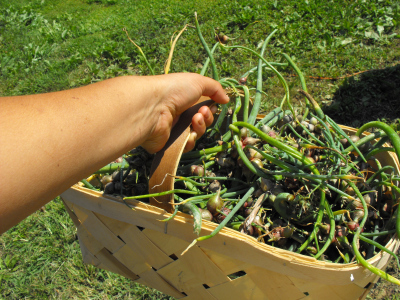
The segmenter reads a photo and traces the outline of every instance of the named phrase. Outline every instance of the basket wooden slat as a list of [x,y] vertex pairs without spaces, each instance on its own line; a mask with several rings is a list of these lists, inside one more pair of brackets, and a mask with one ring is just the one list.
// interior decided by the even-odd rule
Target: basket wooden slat
[[[77,227],[85,263],[89,263],[122,275],[138,282],[157,289],[176,298],[199,299],[240,299],[247,297],[251,299],[301,299],[307,295],[319,298],[323,294],[326,299],[356,299],[362,295],[368,283],[376,281],[376,276],[357,264],[345,265],[325,263],[306,256],[293,253],[256,242],[254,238],[247,236],[226,228],[213,238],[199,243],[182,256],[182,252],[196,236],[193,232],[193,221],[190,216],[180,213],[172,220],[167,223],[159,221],[169,216],[164,210],[138,202],[134,206],[134,210],[130,209],[118,199],[110,197],[103,197],[96,192],[79,187],[73,187],[61,195],[73,215],[80,223]],[[380,253],[369,261],[383,268],[388,263],[389,255]],[[207,234],[215,228],[216,224],[204,221],[202,234]],[[387,246],[395,251],[398,247],[398,240],[392,240]],[[92,220],[99,227],[95,234],[90,233],[94,226],[87,223]],[[236,279],[231,279],[230,275],[243,271],[245,275]],[[114,238],[107,237],[103,242],[103,233],[113,234]],[[244,291],[253,291],[251,295],[243,295]],[[355,279],[351,282],[350,277],[352,273]],[[109,242],[118,239],[116,243]]]
[[[175,218],[167,222],[160,222],[171,215],[163,209],[134,200],[127,201],[133,210],[119,198],[108,196],[75,185],[61,195],[66,207],[77,229],[84,262],[120,274],[137,282],[159,290],[178,299],[280,299],[285,300],[306,299],[343,300],[364,299],[378,277],[358,264],[336,264],[320,261],[308,256],[298,254],[257,242],[254,238],[225,227],[212,239],[199,242],[183,255],[180,255],[197,236],[193,232],[193,220],[191,216],[179,212]],[[368,261],[381,269],[385,269],[390,259],[390,254],[380,252]],[[394,154],[380,153],[377,157],[383,165],[392,165],[399,174],[399,163]],[[217,224],[203,220],[201,235],[207,235],[215,229]],[[394,236],[385,246],[395,252],[399,247],[399,240]],[[353,128],[341,127],[349,133],[354,132]]]

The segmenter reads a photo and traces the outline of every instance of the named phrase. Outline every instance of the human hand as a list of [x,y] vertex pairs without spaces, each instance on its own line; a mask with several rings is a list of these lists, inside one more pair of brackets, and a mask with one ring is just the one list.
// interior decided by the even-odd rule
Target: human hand
[[[178,73],[174,74],[147,77],[151,81],[159,81],[151,83],[160,88],[158,90],[161,94],[159,101],[154,112],[159,115],[148,136],[142,145],[149,153],[154,153],[162,149],[169,137],[173,126],[178,120],[181,113],[196,103],[201,96],[207,96],[218,103],[224,104],[228,103],[229,99],[222,87],[218,82],[210,78],[191,73]],[[207,126],[211,125],[213,121],[213,115],[217,109],[214,105],[210,108],[207,106],[202,106],[192,119],[192,130],[188,141],[185,148],[185,152],[194,148],[196,139],[203,135]]]

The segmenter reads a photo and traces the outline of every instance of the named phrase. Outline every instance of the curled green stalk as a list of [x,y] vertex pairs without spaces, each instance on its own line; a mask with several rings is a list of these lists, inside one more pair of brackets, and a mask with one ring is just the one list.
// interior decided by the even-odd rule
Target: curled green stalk
[[226,193],[227,189],[226,188],[224,189],[219,191],[215,193],[199,195],[185,199],[178,203],[174,203],[173,205],[177,206],[185,204],[199,200],[209,199],[211,197],[218,194],[222,196],[223,195]]
[[97,190],[96,188],[85,179],[82,179],[81,182],[83,183],[86,188],[93,190]]
[[245,127],[253,132],[257,135],[262,139],[278,149],[282,150],[296,159],[297,159],[305,165],[308,165],[308,167],[314,174],[319,175],[320,175],[318,170],[306,156],[297,151],[297,149],[269,136],[254,126],[244,122],[236,122],[232,124],[231,123],[230,128],[232,129],[239,127]]
[[395,168],[391,166],[385,166],[380,168],[379,169],[379,170],[374,173],[366,182],[368,185],[372,183],[377,176],[384,174],[384,172],[390,169],[390,170],[394,171]]
[[324,128],[322,131],[322,132],[326,139],[330,147],[336,150],[338,150],[333,138],[332,134],[329,127],[327,123],[325,123],[324,119],[320,118],[320,116],[310,113],[310,115],[317,119],[318,121]]
[[[258,70],[258,66],[257,66],[255,67],[254,67],[242,75],[241,78],[246,78],[252,73],[257,70]],[[287,67],[288,65],[288,63],[270,62],[269,63],[270,65],[275,66]],[[263,63],[262,66],[264,69],[265,70],[271,71],[271,69],[267,67],[265,63]]]
[[298,92],[299,92],[305,96],[311,103],[313,106],[314,110],[320,119],[325,120],[325,115],[322,110],[320,106],[319,105],[309,93],[303,90],[298,90]]
[[194,151],[192,151],[185,153],[182,154],[181,160],[193,159],[201,157],[205,155],[222,152],[230,148],[231,148],[231,143],[223,143],[222,145],[216,146],[211,148]]
[[[278,107],[274,109],[260,120],[259,120],[255,126],[258,128],[265,124],[271,120],[275,117],[279,115],[278,114],[282,112],[282,109],[279,107]],[[246,122],[245,119],[244,121]]]
[[327,121],[332,127],[335,130],[344,137],[346,138],[353,148],[363,160],[365,162],[367,161],[357,146],[350,138],[331,118],[327,117],[326,116]]
[[179,210],[178,211],[178,206],[175,206],[174,211],[168,218],[161,220],[159,221],[163,222],[167,222],[171,220],[175,217]]
[[191,194],[195,195],[199,193],[197,192],[179,189],[174,189],[172,190],[165,191],[163,192],[150,194],[133,196],[128,197],[124,197],[124,200],[130,199],[129,200],[143,199],[147,198],[154,197],[162,196],[177,193],[187,194]]
[[314,257],[317,259],[325,252],[330,245],[334,237],[335,231],[335,221],[333,213],[328,201],[325,201],[324,206],[325,204],[325,210],[327,213],[329,220],[330,224],[330,228],[328,237],[324,245],[323,246]]
[[[353,142],[356,147],[360,147],[360,146],[379,138],[381,138],[374,146],[374,148],[380,148],[384,145],[382,144],[385,143],[386,139],[383,139],[386,137],[386,133],[385,133],[382,131],[378,131],[374,132],[361,138],[357,142]],[[349,153],[355,150],[355,148],[351,145],[342,151],[346,154]]]
[[250,95],[249,88],[247,86],[243,86],[244,95],[243,112],[243,120],[244,122],[248,122],[249,114]]
[[[200,75],[203,75],[204,76],[208,68],[210,61],[210,57],[207,57],[207,58],[200,73]],[[211,54],[212,56],[215,51],[217,47],[220,43],[218,41],[217,44],[216,42],[211,50]]]
[[234,207],[228,215],[214,230],[210,235],[204,236],[197,238],[183,251],[181,255],[183,255],[193,246],[199,241],[202,241],[211,238],[217,234],[231,219],[236,213],[250,197],[256,189],[258,184],[254,184],[253,186],[249,188],[247,192],[243,197]]
[[370,239],[369,239],[365,236],[360,234],[358,237],[359,237],[359,239],[372,245],[376,247],[381,250],[386,252],[394,257],[397,263],[398,270],[399,268],[400,270],[400,265],[399,260],[396,254],[380,244]]
[[289,108],[293,115],[295,115],[295,114],[294,110],[290,102],[290,95],[289,88],[287,84],[287,83],[282,75],[259,54],[255,51],[243,46],[225,46],[223,47],[228,48],[235,49],[233,48],[242,49],[252,53],[262,60],[264,63],[268,65],[271,69],[277,76],[285,91],[285,96],[280,106],[282,108],[286,101]]
[[243,150],[241,146],[240,141],[238,134],[238,133],[235,132],[233,137],[239,157],[240,157],[245,165],[251,172],[260,177],[266,178],[270,178],[271,177],[267,175],[258,168],[255,167],[249,160]]
[[395,132],[395,130],[388,125],[382,122],[377,121],[373,121],[363,125],[364,126],[360,127],[356,133],[357,136],[359,136],[366,130],[370,128],[375,127],[380,129],[384,131],[389,138],[395,150],[397,156],[400,160],[400,139],[399,135]]
[[129,167],[129,165],[125,160],[121,163],[111,163],[103,167],[94,173],[95,174],[110,174],[121,169],[125,169]]
[[[397,279],[383,271],[377,268],[372,265],[366,260],[364,258],[360,252],[357,246],[357,242],[360,236],[361,230],[364,226],[368,216],[368,213],[364,213],[363,218],[358,227],[354,235],[352,242],[352,247],[355,255],[359,263],[369,270],[373,273],[394,284],[400,285],[400,280]],[[364,212],[367,212],[368,210],[366,203],[358,189],[355,184],[350,181],[347,181],[349,185],[353,188],[361,202],[362,203]]]
[[[254,125],[255,122],[258,114],[261,103],[262,95],[260,91],[262,91],[262,64],[264,59],[263,58],[266,47],[268,44],[273,35],[277,32],[276,28],[265,40],[262,46],[259,56],[260,58],[258,63],[257,76],[256,90],[256,94],[254,98],[253,108],[252,108],[248,121],[249,124]],[[268,67],[272,67],[271,65]]]
[[[309,159],[299,152],[294,148],[285,144],[280,141],[273,138],[267,135],[260,130],[253,126],[247,123],[243,122],[237,122],[230,125],[230,129],[238,126],[241,127],[245,127],[252,131],[265,141],[279,149],[283,150],[288,154],[297,159],[307,166],[315,175],[320,175],[318,170],[312,163]],[[318,214],[316,222],[314,226],[314,230],[308,239],[301,246],[298,251],[299,253],[304,250],[313,239],[318,229],[317,224],[321,223],[323,217],[326,199],[325,198],[326,196],[324,191],[320,188],[320,201]]]
[[[377,121],[373,121],[363,125],[364,126],[360,127],[356,133],[357,136],[359,136],[366,130],[373,127],[379,128],[385,132],[389,138],[393,146],[396,153],[398,159],[400,160],[400,139],[399,135],[395,132],[395,130],[388,125],[382,122]],[[400,237],[400,210],[398,207],[397,211],[396,228],[397,236]]]
[[195,11],[195,20],[196,30],[199,38],[207,54],[210,59],[212,70],[213,75],[213,79],[217,80],[218,82],[219,78],[218,71],[216,65],[215,58],[214,60],[213,54],[210,50],[201,32],[197,17],[197,13]]
[[[288,62],[290,66],[294,69],[298,76],[299,77],[302,88],[305,92],[308,92],[304,76],[300,69],[298,67],[293,61],[290,57],[290,56],[284,53],[281,53],[281,54]],[[309,111],[310,105],[310,103],[307,97],[305,97],[306,104],[306,108],[303,114],[303,119],[306,119],[307,116]]]

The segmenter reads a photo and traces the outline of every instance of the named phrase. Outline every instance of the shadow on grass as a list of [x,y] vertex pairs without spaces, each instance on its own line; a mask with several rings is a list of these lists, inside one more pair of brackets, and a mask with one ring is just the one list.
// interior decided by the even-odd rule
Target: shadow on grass
[[395,123],[397,128],[400,129],[399,123],[400,115],[400,64],[382,69],[378,69],[365,72],[356,77],[347,78],[333,96],[332,102],[327,106],[323,107],[324,112],[337,122],[337,123],[354,127],[358,127],[370,121],[380,120],[389,123]]

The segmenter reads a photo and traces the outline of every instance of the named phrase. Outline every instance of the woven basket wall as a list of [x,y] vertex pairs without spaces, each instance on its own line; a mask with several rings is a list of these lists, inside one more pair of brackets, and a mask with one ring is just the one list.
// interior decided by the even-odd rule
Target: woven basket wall
[[[164,210],[135,200],[130,201],[131,208],[115,197],[105,196],[98,192],[75,186],[61,194],[65,206],[76,226],[84,262],[114,272],[179,299],[281,299],[287,300],[304,299],[345,300],[364,299],[378,277],[356,263],[348,264],[340,264],[326,263],[307,256],[298,254],[257,242],[254,238],[227,228],[222,229],[215,237],[198,243],[183,255],[180,255],[197,236],[193,232],[193,219],[189,216],[180,212],[173,220],[166,222],[160,221],[171,215]],[[381,269],[385,269],[391,256],[381,252],[368,261]],[[385,154],[381,160],[383,165],[393,165],[399,172],[399,163],[394,155]],[[216,228],[217,224],[203,220],[201,235],[207,235]],[[388,241],[386,247],[395,252],[399,247],[399,240],[394,238]]]

